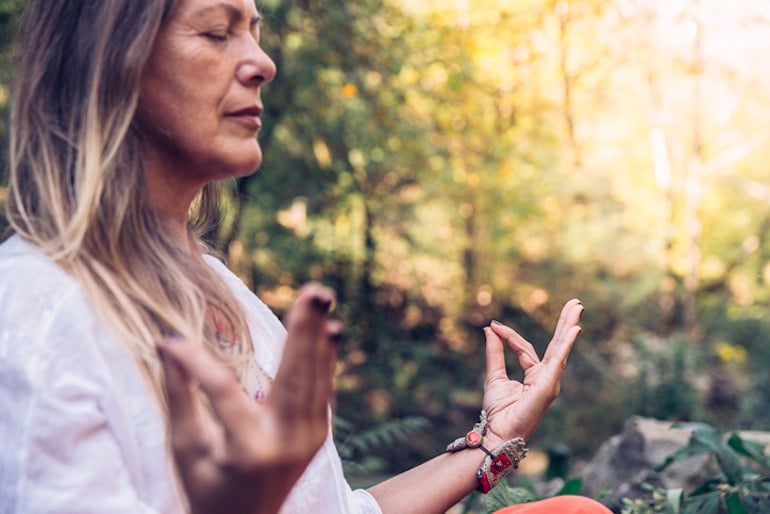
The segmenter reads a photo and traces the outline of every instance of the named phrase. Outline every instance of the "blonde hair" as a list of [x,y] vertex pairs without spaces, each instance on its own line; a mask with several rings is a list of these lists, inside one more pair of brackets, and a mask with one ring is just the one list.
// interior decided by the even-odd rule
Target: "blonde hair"
[[154,345],[160,338],[176,335],[211,348],[242,375],[251,344],[238,301],[205,259],[201,234],[218,215],[218,187],[207,185],[191,209],[189,239],[200,252],[177,246],[163,229],[163,219],[148,206],[142,157],[143,138],[136,116],[142,74],[159,31],[174,9],[178,0],[31,0],[19,31],[19,59],[11,106],[10,174],[6,212],[14,232],[37,246],[79,281],[92,307],[134,355],[160,400],[162,374]]

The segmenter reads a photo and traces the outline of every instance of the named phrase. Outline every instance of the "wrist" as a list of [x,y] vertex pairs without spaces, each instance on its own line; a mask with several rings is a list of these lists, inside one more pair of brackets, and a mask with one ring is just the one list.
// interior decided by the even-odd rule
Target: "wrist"
[[481,450],[485,455],[481,464],[476,473],[477,489],[484,493],[488,492],[510,472],[518,467],[519,463],[527,454],[528,450],[525,442],[522,438],[504,439],[489,428],[486,413],[483,409],[480,414],[479,422],[475,424],[473,428],[463,436],[458,438],[448,445],[446,451],[452,453],[464,450]]
[[489,449],[495,448],[500,445],[504,443],[507,439],[499,434],[493,429],[488,424],[487,431],[484,440],[485,446]]

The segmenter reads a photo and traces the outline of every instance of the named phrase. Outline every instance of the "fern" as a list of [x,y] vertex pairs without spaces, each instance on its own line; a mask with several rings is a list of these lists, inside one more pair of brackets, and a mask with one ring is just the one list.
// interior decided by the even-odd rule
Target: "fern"
[[385,457],[392,446],[404,444],[414,435],[424,431],[430,427],[430,422],[424,417],[416,416],[387,421],[358,433],[350,422],[338,416],[334,418],[335,432],[335,442],[346,472],[359,474],[377,472],[382,470],[385,464]]

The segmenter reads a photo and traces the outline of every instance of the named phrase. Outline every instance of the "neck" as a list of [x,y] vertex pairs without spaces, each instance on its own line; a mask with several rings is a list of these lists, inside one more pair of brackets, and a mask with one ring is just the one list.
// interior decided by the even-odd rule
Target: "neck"
[[150,158],[147,163],[145,184],[147,188],[150,207],[156,211],[162,220],[165,228],[171,237],[180,247],[193,249],[195,245],[190,236],[188,226],[190,206],[200,192],[203,185],[190,180],[190,175],[183,170],[174,169],[166,163]]

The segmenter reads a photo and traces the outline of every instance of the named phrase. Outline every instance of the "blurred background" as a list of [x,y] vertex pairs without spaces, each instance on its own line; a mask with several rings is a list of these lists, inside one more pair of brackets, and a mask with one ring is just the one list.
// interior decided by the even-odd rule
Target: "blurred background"
[[[770,429],[770,175],[768,165],[770,94],[770,2],[758,0],[288,0],[263,2],[263,45],[278,64],[279,75],[265,90],[264,164],[258,173],[228,184],[222,227],[210,237],[237,273],[280,315],[300,284],[317,279],[335,288],[348,337],[338,364],[337,440],[351,478],[393,473],[437,453],[477,421],[484,361],[482,327],[495,318],[513,326],[543,350],[564,301],[578,296],[586,306],[582,335],[566,370],[562,390],[530,445],[536,449],[557,448],[586,459],[634,413],[666,420],[701,420],[722,429]],[[0,0],[0,143],[4,177],[7,168],[8,102],[13,76],[11,36],[24,0]],[[520,376],[512,358],[509,373]]]

